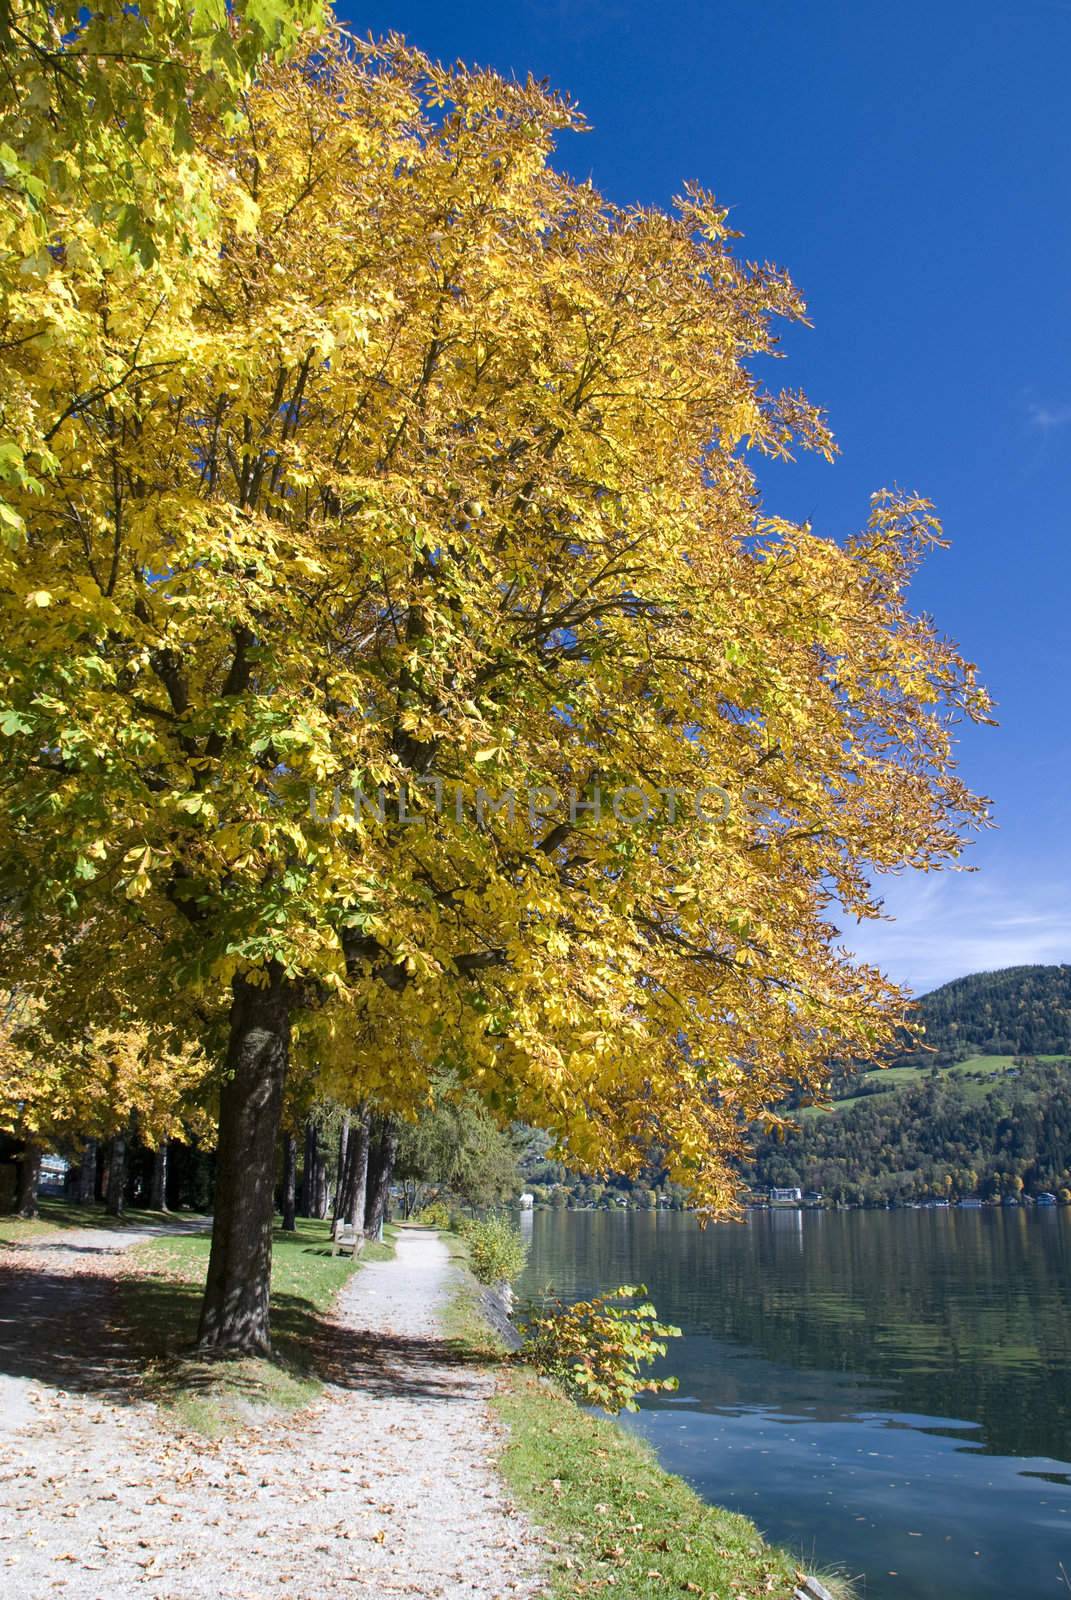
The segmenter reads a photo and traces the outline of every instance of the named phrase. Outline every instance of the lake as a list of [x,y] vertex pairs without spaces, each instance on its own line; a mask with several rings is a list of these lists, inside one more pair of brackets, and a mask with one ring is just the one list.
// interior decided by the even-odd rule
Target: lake
[[746,1224],[700,1227],[683,1213],[540,1211],[522,1218],[532,1249],[519,1295],[539,1295],[548,1284],[564,1299],[580,1298],[625,1283],[645,1283],[662,1317],[684,1329],[663,1366],[681,1380],[677,1394],[652,1396],[626,1421],[654,1445],[662,1462],[711,1501],[749,1514],[770,1539],[857,1577],[866,1600],[1071,1600],[1071,1208],[970,1211],[756,1212]]

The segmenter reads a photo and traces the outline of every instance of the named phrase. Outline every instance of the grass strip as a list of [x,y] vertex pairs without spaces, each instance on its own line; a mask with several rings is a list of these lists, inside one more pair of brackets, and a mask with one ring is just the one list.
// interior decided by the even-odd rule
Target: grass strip
[[332,1339],[325,1317],[346,1281],[368,1261],[389,1259],[393,1254],[392,1229],[385,1244],[369,1242],[357,1259],[331,1255],[329,1222],[299,1218],[295,1233],[276,1228],[273,1238],[271,1309],[273,1351],[270,1359],[216,1357],[204,1360],[190,1353],[196,1331],[210,1248],[209,1235],[163,1236],[132,1248],[126,1260],[132,1270],[121,1279],[122,1312],[143,1363],[147,1396],[168,1410],[179,1424],[215,1438],[270,1416],[296,1410],[312,1402],[323,1387],[317,1371]]
[[127,1209],[120,1219],[108,1214],[102,1203],[82,1204],[55,1199],[40,1199],[38,1217],[29,1220],[12,1214],[0,1215],[0,1247],[32,1243],[36,1240],[45,1241],[57,1232],[81,1228],[105,1228],[109,1230],[121,1230],[127,1226],[150,1224],[154,1225],[190,1219],[191,1213],[170,1213],[144,1209]]
[[788,1600],[799,1581],[800,1569],[790,1554],[765,1542],[752,1522],[742,1515],[708,1505],[683,1480],[662,1470],[649,1446],[609,1420],[581,1410],[551,1384],[520,1368],[504,1373],[494,1404],[510,1435],[499,1466],[510,1489],[555,1541],[550,1593],[562,1599],[614,1590],[632,1600],[667,1600],[689,1594],[725,1600]]
[[[552,1555],[547,1592],[557,1600],[607,1593],[631,1600],[677,1600],[683,1595],[703,1596],[705,1600],[788,1600],[805,1573],[792,1553],[766,1542],[748,1517],[708,1504],[680,1478],[663,1470],[649,1445],[611,1420],[580,1408],[558,1387],[515,1360],[506,1360],[503,1345],[480,1313],[479,1289],[465,1268],[465,1242],[443,1234],[457,1268],[455,1293],[446,1320],[446,1333],[460,1349],[499,1367],[494,1409],[507,1431],[507,1442],[497,1465],[506,1485],[548,1536]],[[839,1576],[825,1573],[823,1581],[837,1600],[851,1600],[852,1586]]]

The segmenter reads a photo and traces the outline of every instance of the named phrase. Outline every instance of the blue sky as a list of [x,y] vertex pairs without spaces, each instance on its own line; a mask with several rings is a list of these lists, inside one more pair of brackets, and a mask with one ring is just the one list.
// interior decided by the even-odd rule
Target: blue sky
[[1071,238],[1071,1],[901,0],[895,6],[811,0],[672,0],[657,7],[634,0],[570,0],[453,6],[408,0],[362,6],[343,0],[342,16],[360,32],[396,30],[433,55],[546,78],[578,100],[594,131],[565,145],[559,163],[615,200],[665,204],[692,177],[730,205],[744,255],[786,266],[807,297],[814,326],[785,338],[788,360],[768,376],[803,388],[827,409],[842,452],[834,466],[809,459],[763,471],[767,508],[840,538],[864,522],[870,491],[889,485],[918,490],[934,500],[954,547],[932,559],[918,581],[915,600],[978,662],[998,703],[999,729],[967,732],[960,754],[964,776],[993,800],[997,826],[969,852],[978,873],[889,880],[885,900],[896,922],[843,929],[847,943],[920,991],[968,971],[1029,961],[1071,961],[1071,764],[1067,697],[1071,684]]

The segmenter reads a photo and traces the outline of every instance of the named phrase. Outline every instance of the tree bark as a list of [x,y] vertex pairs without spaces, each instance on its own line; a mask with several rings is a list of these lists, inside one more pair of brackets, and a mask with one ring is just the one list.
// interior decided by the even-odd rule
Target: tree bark
[[399,1141],[399,1129],[395,1119],[388,1117],[377,1118],[378,1127],[375,1140],[370,1150],[367,1183],[364,1230],[368,1238],[376,1239],[386,1216],[390,1185]]
[[197,1346],[202,1352],[253,1355],[270,1354],[269,1306],[276,1153],[289,1048],[292,993],[280,968],[273,963],[258,986],[243,977],[234,978],[225,1079],[221,1093],[214,1219],[210,1257]]
[[89,1204],[94,1201],[96,1193],[98,1154],[97,1139],[90,1138],[85,1141],[78,1180],[78,1201],[83,1204]]
[[334,1201],[332,1228],[333,1235],[337,1232],[339,1221],[345,1218],[345,1211],[347,1183],[347,1168],[349,1160],[350,1123],[350,1111],[345,1111],[340,1127],[337,1177]]
[[370,1146],[370,1112],[363,1106],[358,1109],[355,1123],[350,1134],[351,1162],[350,1191],[348,1195],[348,1220],[354,1228],[360,1228],[363,1232],[366,1204]]
[[113,1137],[110,1144],[106,1208],[109,1215],[120,1218],[123,1214],[125,1207],[126,1167],[127,1140],[125,1131],[121,1131]]
[[363,1103],[352,1110],[348,1118],[348,1135],[339,1193],[336,1205],[336,1219],[363,1231],[369,1148],[369,1115]]
[[301,1189],[302,1201],[301,1210],[303,1216],[311,1218],[317,1216],[318,1192],[317,1172],[319,1164],[318,1132],[312,1120],[308,1119],[305,1124],[302,1181]]
[[297,1144],[295,1135],[291,1132],[285,1132],[283,1139],[282,1225],[284,1231],[296,1231],[297,1169]]
[[339,1178],[335,1196],[333,1226],[333,1232],[337,1233],[340,1223],[349,1220],[349,1209],[352,1186],[354,1143],[354,1131],[351,1125],[350,1114],[347,1112],[343,1126],[345,1138],[340,1140]]
[[169,1154],[168,1140],[161,1141],[154,1155],[150,1201],[150,1208],[159,1211],[167,1211],[167,1189]]
[[38,1202],[37,1193],[40,1176],[43,1149],[33,1141],[27,1140],[19,1165],[17,1205],[17,1216],[30,1219],[38,1216]]
[[314,1214],[318,1219],[325,1219],[328,1213],[329,1203],[329,1193],[327,1169],[322,1151],[318,1147],[315,1168],[315,1187]]

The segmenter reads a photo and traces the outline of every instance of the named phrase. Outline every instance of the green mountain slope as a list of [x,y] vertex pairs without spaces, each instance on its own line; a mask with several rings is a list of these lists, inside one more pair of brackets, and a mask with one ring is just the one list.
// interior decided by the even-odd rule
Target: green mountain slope
[[829,1108],[805,1107],[796,1112],[800,1127],[783,1140],[760,1140],[747,1176],[757,1185],[800,1186],[849,1203],[882,1204],[945,1196],[993,1198],[1071,1189],[1071,965],[1020,967],[962,977],[919,999],[916,1011],[925,1046],[908,1039],[888,1068],[839,1078]]
[[[925,1033],[925,1043],[942,1065],[977,1054],[996,1055],[1062,1055],[1071,1053],[1071,965],[1048,966],[1034,965],[984,972],[956,979],[919,998],[915,1010]],[[930,1057],[907,1049],[903,1058],[921,1061]]]

